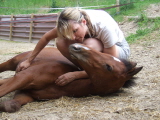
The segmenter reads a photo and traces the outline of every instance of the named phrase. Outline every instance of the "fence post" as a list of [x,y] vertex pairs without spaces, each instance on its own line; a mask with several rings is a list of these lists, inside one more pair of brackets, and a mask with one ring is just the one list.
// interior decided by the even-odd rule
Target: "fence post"
[[10,31],[9,40],[12,41],[12,33],[13,27],[13,23],[12,23],[14,15],[12,13],[10,23]]
[[[120,5],[120,0],[116,0],[116,5]],[[116,10],[117,13],[120,12],[120,7],[117,7]]]
[[32,42],[32,38],[33,26],[33,20],[32,20],[34,16],[34,14],[31,14],[31,18],[30,27],[29,40],[30,44]]

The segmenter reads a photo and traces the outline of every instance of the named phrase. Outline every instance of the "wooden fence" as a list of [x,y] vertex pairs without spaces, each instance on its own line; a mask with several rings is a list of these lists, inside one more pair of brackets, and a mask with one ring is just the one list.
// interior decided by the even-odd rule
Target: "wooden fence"
[[15,41],[32,42],[38,42],[38,41],[42,36],[44,34],[48,31],[55,27],[56,25],[57,14],[53,13],[55,14],[36,15],[35,14],[27,15],[4,15],[0,16],[0,39],[7,40]]
[[[37,43],[42,36],[48,31],[54,28],[56,25],[57,14],[55,13],[51,13],[53,14],[48,14],[40,15],[36,14],[24,15],[0,15],[0,39],[14,41],[32,42],[33,42]],[[100,9],[104,10],[113,8],[117,7],[117,12],[119,12],[119,7],[122,6],[130,4],[131,4],[134,2],[130,3],[130,1],[130,0],[128,0],[129,2],[128,2],[125,4],[119,4],[120,0],[116,0],[116,5],[108,7],[102,8]]]

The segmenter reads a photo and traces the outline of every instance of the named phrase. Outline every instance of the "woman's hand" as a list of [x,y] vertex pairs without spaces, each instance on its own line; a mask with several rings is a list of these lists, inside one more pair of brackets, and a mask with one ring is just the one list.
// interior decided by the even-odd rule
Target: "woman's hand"
[[76,79],[76,77],[74,73],[75,72],[70,72],[66,73],[58,77],[58,79],[54,82],[59,86],[63,86],[67,84]]
[[28,59],[19,64],[16,70],[16,72],[19,72],[28,68],[31,64]]

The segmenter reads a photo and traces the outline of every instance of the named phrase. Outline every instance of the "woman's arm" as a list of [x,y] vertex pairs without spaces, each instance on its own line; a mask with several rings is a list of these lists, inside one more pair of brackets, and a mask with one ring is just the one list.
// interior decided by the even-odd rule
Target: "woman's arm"
[[105,48],[103,49],[103,53],[106,53],[118,58],[119,54],[118,50],[117,49],[116,45],[113,45],[113,46],[109,48]]
[[56,28],[53,29],[49,31],[50,32],[45,33],[37,44],[35,48],[32,53],[28,59],[29,62],[31,63],[34,59],[39,53],[49,42],[51,40],[57,37],[57,35]]
[[32,62],[39,53],[49,42],[51,40],[57,37],[57,29],[55,28],[49,31],[50,32],[45,33],[37,44],[35,48],[29,57],[19,65],[16,71],[18,72],[25,69],[29,67]]
[[76,71],[74,72],[69,72],[62,75],[58,77],[58,78],[55,82],[57,85],[62,86],[63,86],[71,82],[72,81],[77,80],[75,79],[88,78],[88,74],[84,71]]

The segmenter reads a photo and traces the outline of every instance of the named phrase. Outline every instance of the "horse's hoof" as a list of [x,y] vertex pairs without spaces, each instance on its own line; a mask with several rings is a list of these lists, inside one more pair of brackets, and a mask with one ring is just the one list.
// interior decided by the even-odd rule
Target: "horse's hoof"
[[17,101],[12,100],[10,101],[6,101],[0,104],[0,111],[12,113],[13,112],[15,112],[19,110],[21,106]]

